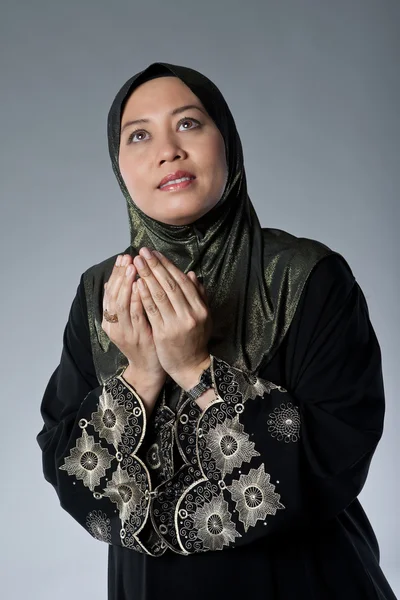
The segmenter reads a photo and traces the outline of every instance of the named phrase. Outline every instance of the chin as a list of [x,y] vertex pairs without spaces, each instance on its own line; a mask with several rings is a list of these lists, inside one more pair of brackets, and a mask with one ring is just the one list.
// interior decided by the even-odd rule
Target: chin
[[157,219],[167,224],[176,225],[188,225],[192,223],[197,220],[197,216],[193,217],[180,217],[172,218],[172,219],[167,217]]
[[171,224],[176,225],[186,225],[190,224],[194,222],[207,211],[194,211],[189,214],[183,210],[179,210],[181,207],[171,207],[167,214],[163,213],[163,214],[154,215],[154,218],[160,221]]

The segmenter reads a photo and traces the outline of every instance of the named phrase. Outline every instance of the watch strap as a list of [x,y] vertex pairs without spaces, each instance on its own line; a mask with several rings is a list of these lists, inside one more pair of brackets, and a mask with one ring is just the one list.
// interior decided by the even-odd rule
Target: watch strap
[[211,373],[211,366],[210,366],[203,370],[199,377],[199,381],[194,387],[189,390],[187,390],[187,394],[194,400],[201,396],[204,392],[213,387]]

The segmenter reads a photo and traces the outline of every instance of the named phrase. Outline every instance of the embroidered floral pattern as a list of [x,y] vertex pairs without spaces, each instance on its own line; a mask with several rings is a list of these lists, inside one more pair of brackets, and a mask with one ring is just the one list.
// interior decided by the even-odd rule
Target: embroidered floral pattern
[[[150,475],[145,465],[137,455],[125,456],[120,464],[122,485],[132,486],[136,492],[136,504],[124,487],[120,488],[121,484],[116,476],[109,486],[110,501],[113,497],[120,511],[120,518],[123,524],[124,532],[123,545],[125,546],[128,541],[128,536],[136,536],[144,527],[149,514],[150,504],[150,486],[151,484]],[[123,505],[117,498],[122,490],[122,495]],[[124,521],[122,516],[127,517]],[[140,543],[142,540],[137,538]]]
[[159,450],[159,447],[157,443],[153,443],[149,448],[146,454],[147,463],[150,468],[155,469],[159,468],[161,465]]
[[232,522],[227,503],[222,496],[218,496],[197,509],[193,518],[198,537],[202,540],[205,549],[212,550],[222,550],[223,547],[234,541],[236,537],[241,537],[237,531],[233,522]]
[[256,376],[252,374],[248,374],[230,365],[221,359],[213,357],[213,372],[218,394],[225,401],[233,404],[240,403],[244,404],[247,400],[256,398],[258,396],[262,397],[266,393],[270,394],[272,390],[278,390],[279,392],[286,393],[286,389],[269,381],[260,379]]
[[204,441],[209,448],[218,468],[221,472],[222,477],[227,473],[232,473],[234,468],[240,468],[243,462],[249,462],[255,456],[261,456],[254,448],[254,443],[249,440],[249,436],[244,431],[244,427],[239,421],[238,417],[231,419],[227,419],[209,430],[204,436]]
[[289,402],[286,404],[282,403],[279,408],[275,408],[273,412],[269,414],[269,418],[267,422],[268,426],[268,430],[274,438],[275,438],[279,441],[285,441],[286,443],[298,441],[300,436],[300,417],[298,407]]
[[117,449],[128,420],[129,413],[123,405],[119,404],[113,396],[103,388],[103,392],[100,396],[99,401],[98,410],[92,414],[91,423],[99,434],[100,437],[105,438],[108,443]]
[[91,535],[98,540],[111,544],[111,522],[105,513],[99,510],[94,510],[87,515],[86,524],[87,528]]
[[[146,422],[143,403],[121,376],[110,379],[104,384],[95,413],[83,416],[78,423],[83,433],[60,468],[84,483],[92,491],[102,510],[110,500],[108,513],[96,509],[83,516],[82,522],[94,538],[111,544],[111,523],[119,512],[120,530],[115,532],[122,546],[152,556],[160,556],[169,548],[175,553],[183,555],[207,551],[221,550],[225,547],[246,543],[244,533],[281,509],[285,509],[262,460],[268,460],[257,451],[262,448],[265,454],[272,442],[262,426],[246,433],[247,414],[243,415],[247,400],[254,399],[252,411],[267,411],[268,432],[279,441],[295,441],[299,439],[300,423],[299,410],[289,402],[274,409],[277,395],[274,391],[287,392],[282,387],[230,366],[222,360],[212,357],[212,375],[218,399],[203,412],[190,397],[178,406],[176,413],[162,403],[157,405],[145,431]],[[175,466],[174,443],[184,464],[179,468]],[[105,476],[114,458],[115,462],[107,480]],[[253,535],[263,535],[261,526]]]
[[137,484],[134,478],[130,477],[127,471],[123,469],[122,470],[119,464],[117,470],[113,473],[112,480],[108,483],[106,488],[103,493],[103,496],[108,498],[117,505],[119,512],[121,521],[123,522],[127,521],[132,513],[137,510],[141,500],[142,492],[140,488]]
[[254,526],[258,520],[264,520],[267,514],[274,515],[276,514],[277,509],[285,509],[284,505],[279,502],[281,496],[275,492],[275,486],[270,483],[270,475],[265,472],[263,463],[256,469],[251,469],[248,475],[242,474],[239,480],[233,481],[231,485],[225,488],[231,493],[233,499],[236,503],[236,507],[239,513],[239,520],[243,523],[246,533],[250,526]]
[[98,443],[95,443],[94,437],[87,434],[86,429],[82,429],[82,437],[77,440],[77,445],[70,452],[70,456],[65,458],[63,465],[58,468],[67,471],[69,475],[73,475],[92,491],[96,486],[100,485],[101,478],[105,476],[105,472],[110,467],[113,456]]

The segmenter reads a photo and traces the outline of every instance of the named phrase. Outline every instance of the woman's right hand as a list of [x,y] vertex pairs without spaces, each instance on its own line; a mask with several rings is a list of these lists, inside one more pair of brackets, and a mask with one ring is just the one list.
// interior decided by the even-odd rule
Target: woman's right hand
[[111,340],[127,358],[129,362],[128,369],[134,374],[134,378],[143,383],[148,382],[148,387],[161,389],[166,379],[167,374],[159,362],[154,343],[151,326],[148,321],[135,280],[137,274],[137,270],[130,255],[125,254],[118,257],[122,265],[117,265],[118,259],[114,265],[110,278],[106,284],[103,299],[103,313],[106,308],[109,313],[118,315],[118,322],[110,323],[103,317],[101,326]]

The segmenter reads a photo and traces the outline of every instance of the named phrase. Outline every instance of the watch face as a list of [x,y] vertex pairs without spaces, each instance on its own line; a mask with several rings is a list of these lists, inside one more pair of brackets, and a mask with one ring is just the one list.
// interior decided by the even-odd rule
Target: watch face
[[200,379],[200,383],[201,383],[209,388],[210,387],[212,387],[212,380],[210,367],[209,367],[205,370],[204,370],[202,374]]

